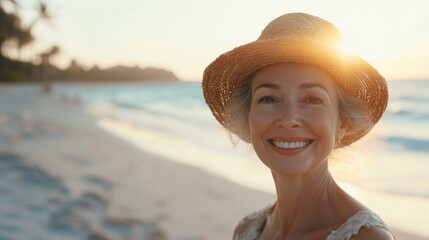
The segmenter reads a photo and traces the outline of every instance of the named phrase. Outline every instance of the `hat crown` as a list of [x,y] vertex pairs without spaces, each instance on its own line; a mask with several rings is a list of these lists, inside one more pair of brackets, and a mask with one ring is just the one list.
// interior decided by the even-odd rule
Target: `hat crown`
[[281,16],[275,19],[268,24],[261,33],[258,40],[266,40],[290,38],[311,40],[325,42],[323,43],[333,45],[339,43],[342,37],[335,25],[318,17],[303,13],[290,13]]

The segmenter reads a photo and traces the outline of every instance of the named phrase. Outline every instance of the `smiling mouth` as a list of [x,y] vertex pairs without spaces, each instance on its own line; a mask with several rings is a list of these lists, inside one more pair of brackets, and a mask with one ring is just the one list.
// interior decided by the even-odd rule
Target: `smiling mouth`
[[288,142],[284,141],[282,141],[270,140],[269,142],[274,146],[278,148],[286,149],[291,150],[296,149],[300,149],[304,148],[314,141],[311,140],[299,141]]

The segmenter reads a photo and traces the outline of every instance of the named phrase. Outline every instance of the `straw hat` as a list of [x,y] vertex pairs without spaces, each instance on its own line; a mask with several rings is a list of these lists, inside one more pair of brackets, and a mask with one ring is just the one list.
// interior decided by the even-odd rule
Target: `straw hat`
[[225,126],[226,110],[234,93],[238,90],[243,81],[259,69],[277,63],[300,63],[309,64],[323,69],[332,75],[338,86],[342,87],[346,92],[366,102],[371,112],[370,119],[373,124],[369,128],[345,137],[342,141],[342,146],[347,146],[367,134],[372,127],[381,117],[387,105],[388,97],[386,80],[373,67],[360,57],[350,54],[345,54],[340,50],[338,45],[341,39],[341,34],[334,25],[318,17],[302,13],[291,13],[280,16],[268,24],[256,41],[240,46],[221,55],[205,69],[202,86],[205,99],[213,114],[220,123]]

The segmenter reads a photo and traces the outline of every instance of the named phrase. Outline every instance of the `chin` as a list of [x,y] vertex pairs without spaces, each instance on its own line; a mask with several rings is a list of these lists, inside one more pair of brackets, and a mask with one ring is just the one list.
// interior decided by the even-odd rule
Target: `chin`
[[288,162],[284,161],[285,162],[280,162],[280,161],[276,163],[272,162],[268,163],[263,162],[272,172],[280,176],[289,177],[294,177],[304,175],[320,167],[325,163],[327,164],[327,160],[317,161],[318,162],[312,161],[313,162],[297,160],[299,161],[297,161],[289,160]]

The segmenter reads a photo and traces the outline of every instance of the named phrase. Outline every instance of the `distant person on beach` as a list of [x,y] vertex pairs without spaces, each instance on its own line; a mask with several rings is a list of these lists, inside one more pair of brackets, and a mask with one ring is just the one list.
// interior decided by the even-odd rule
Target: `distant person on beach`
[[389,228],[380,217],[349,195],[337,185],[328,169],[328,159],[335,150],[349,145],[366,135],[380,119],[387,106],[388,94],[386,81],[372,66],[358,56],[343,53],[339,47],[341,35],[334,25],[318,17],[302,13],[290,13],[279,17],[268,24],[256,41],[238,47],[221,55],[205,69],[202,85],[205,99],[214,116],[227,130],[246,142],[250,143],[261,161],[271,170],[277,193],[277,202],[244,218],[236,227],[233,240],[279,239],[325,239],[329,240],[364,239],[379,240],[395,239]]

